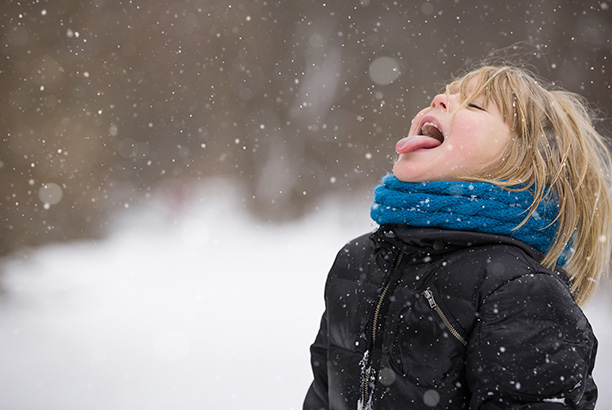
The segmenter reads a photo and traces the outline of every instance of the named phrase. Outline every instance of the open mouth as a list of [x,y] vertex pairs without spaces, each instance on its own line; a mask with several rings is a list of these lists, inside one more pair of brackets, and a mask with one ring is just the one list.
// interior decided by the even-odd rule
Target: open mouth
[[441,129],[435,123],[430,121],[427,121],[422,124],[420,129],[419,134],[425,136],[435,139],[442,143],[444,142],[444,135]]
[[431,117],[424,119],[418,130],[417,134],[408,136],[398,141],[396,145],[396,152],[401,155],[416,151],[421,151],[435,149],[444,143],[444,134],[442,130],[435,120]]

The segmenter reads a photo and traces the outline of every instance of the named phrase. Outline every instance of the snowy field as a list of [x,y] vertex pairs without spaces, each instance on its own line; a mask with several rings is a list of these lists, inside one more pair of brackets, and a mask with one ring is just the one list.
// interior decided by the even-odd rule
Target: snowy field
[[[315,335],[323,305],[324,278],[339,248],[349,239],[373,229],[366,199],[348,209],[335,202],[322,203],[319,211],[296,223],[268,226],[249,217],[241,207],[238,193],[219,193],[224,184],[212,184],[193,194],[192,201],[178,209],[162,199],[143,209],[130,209],[115,222],[107,240],[56,245],[21,253],[5,260],[5,274],[0,280],[0,410],[238,409],[299,409],[311,378],[308,349]],[[586,309],[601,343],[596,372],[600,390],[599,410],[612,409],[612,332],[609,325],[610,299],[601,291]]]

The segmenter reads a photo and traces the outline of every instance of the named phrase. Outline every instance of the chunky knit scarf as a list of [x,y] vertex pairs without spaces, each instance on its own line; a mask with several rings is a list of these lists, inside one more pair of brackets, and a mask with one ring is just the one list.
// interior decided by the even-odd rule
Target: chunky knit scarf
[[[543,253],[547,253],[552,246],[558,226],[555,220],[558,214],[558,203],[553,200],[544,200],[539,203],[536,209],[524,225],[516,229],[526,216],[534,194],[530,191],[509,191],[490,183],[472,182],[444,182],[411,183],[399,181],[393,174],[384,177],[374,191],[374,201],[371,207],[371,218],[379,224],[405,224],[416,227],[433,227],[454,230],[473,231],[508,236],[523,241]],[[562,266],[566,263],[570,250],[568,245],[556,263]]]

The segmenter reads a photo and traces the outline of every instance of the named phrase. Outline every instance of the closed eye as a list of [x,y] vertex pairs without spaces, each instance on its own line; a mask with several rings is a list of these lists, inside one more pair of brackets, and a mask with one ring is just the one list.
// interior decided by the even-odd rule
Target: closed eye
[[469,106],[467,107],[474,108],[479,110],[486,111],[481,106],[471,103],[467,105]]

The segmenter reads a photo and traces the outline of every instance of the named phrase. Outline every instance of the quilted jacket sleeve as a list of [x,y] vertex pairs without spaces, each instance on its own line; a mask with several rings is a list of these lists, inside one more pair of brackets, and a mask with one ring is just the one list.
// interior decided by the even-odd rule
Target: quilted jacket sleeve
[[328,388],[327,365],[327,324],[326,313],[324,313],[321,322],[320,329],[315,340],[310,349],[311,355],[311,363],[314,379],[307,393],[304,403],[303,410],[328,410]]
[[469,341],[466,360],[468,384],[472,394],[470,409],[488,410],[507,409],[536,410],[579,409],[594,409],[597,390],[592,378],[597,342],[588,321],[573,299],[566,286],[557,278],[549,274],[532,274],[519,277],[504,284],[484,297],[481,303],[478,322]]

